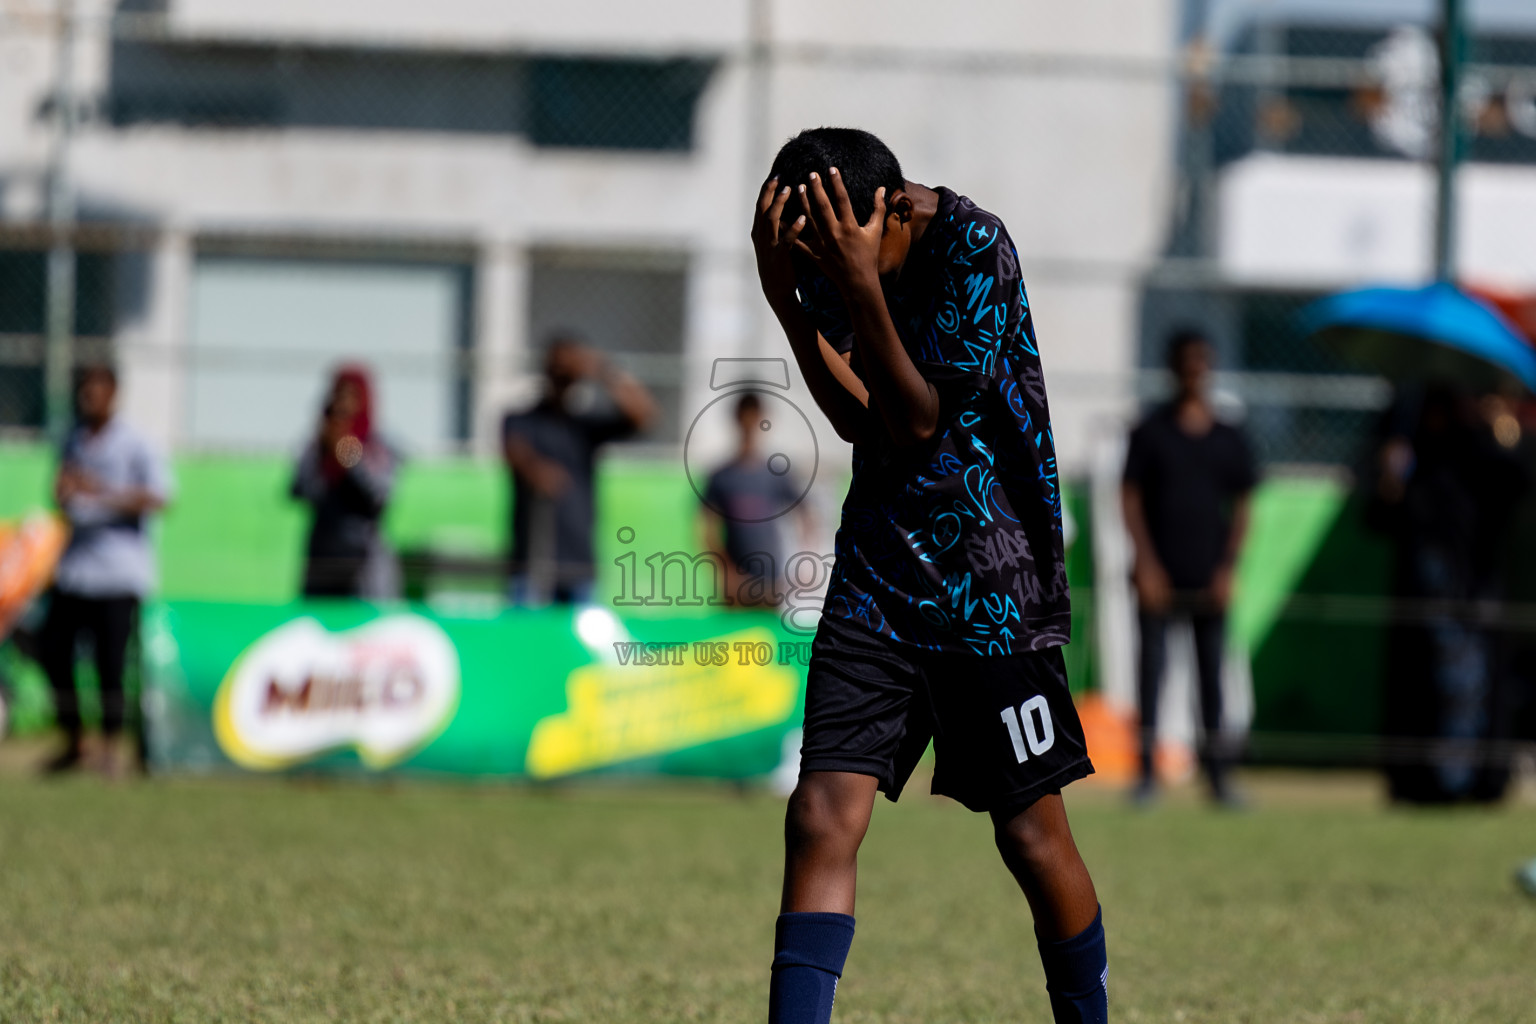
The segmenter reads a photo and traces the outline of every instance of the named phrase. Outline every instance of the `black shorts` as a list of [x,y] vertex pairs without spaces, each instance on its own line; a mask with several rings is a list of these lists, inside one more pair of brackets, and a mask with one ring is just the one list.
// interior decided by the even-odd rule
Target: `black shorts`
[[843,620],[823,615],[816,634],[809,667],[800,771],[846,771],[873,776],[889,799],[896,801],[931,739],[936,752],[932,792],[953,798],[972,810],[1012,816],[1045,795],[1093,772],[1080,721],[1070,694],[1060,647],[1002,656],[943,653],[900,644]]

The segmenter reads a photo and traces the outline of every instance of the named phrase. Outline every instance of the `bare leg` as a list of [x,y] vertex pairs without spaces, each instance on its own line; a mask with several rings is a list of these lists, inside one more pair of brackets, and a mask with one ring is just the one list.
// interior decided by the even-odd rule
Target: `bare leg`
[[1032,913],[1055,1024],[1106,1024],[1108,1019],[1106,946],[1096,893],[1091,879],[1073,840],[1060,794],[1050,794],[1006,821],[994,814],[995,835],[1000,852],[1028,900]]
[[803,775],[788,803],[785,828],[786,852],[781,912],[775,926],[775,951],[769,991],[769,1024],[830,1024],[836,992],[853,936],[857,852],[867,828],[878,782],[872,777],[842,772],[808,772]]
[[854,915],[857,852],[868,827],[878,782],[871,776],[842,772],[808,772],[802,777],[788,803],[785,827],[786,853],[781,912],[821,912]]
[[996,843],[1004,861],[1022,889],[1033,914],[1037,937],[1046,943],[1074,937],[1092,925],[1099,908],[1093,882],[1074,842],[1060,794],[1049,794],[1006,821],[993,814]]

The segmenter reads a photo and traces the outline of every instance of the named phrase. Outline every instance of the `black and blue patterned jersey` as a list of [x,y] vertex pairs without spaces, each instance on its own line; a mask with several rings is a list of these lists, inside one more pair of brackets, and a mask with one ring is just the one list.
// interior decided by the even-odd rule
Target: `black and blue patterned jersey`
[[[939,188],[939,208],[908,256],[897,282],[884,288],[892,320],[908,354],[939,395],[941,415],[932,439],[901,447],[882,431],[853,447],[853,474],[835,543],[835,563],[823,614],[849,620],[901,643],[942,651],[1003,655],[1065,644],[1070,636],[1069,594],[1064,561],[1060,491],[1043,375],[1016,249],[999,219],[949,189]],[[853,368],[860,369],[846,307],[834,284],[809,265],[796,274],[800,301],[824,338],[841,352],[853,351]]]

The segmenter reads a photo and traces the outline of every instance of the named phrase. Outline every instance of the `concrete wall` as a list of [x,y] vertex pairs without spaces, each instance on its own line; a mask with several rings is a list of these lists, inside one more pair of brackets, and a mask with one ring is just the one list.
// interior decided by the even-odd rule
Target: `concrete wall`
[[170,19],[174,32],[205,38],[279,39],[317,42],[386,43],[454,49],[519,49],[635,52],[721,50],[739,46],[748,31],[749,0],[671,0],[637,4],[620,0],[561,0],[557,4],[492,0],[323,0],[170,0]]
[[[1238,280],[1281,285],[1340,287],[1372,282],[1421,283],[1433,274],[1434,169],[1426,165],[1400,161],[1257,155],[1226,168],[1220,183],[1220,259],[1226,272]],[[1457,186],[1457,265],[1465,280],[1521,291],[1536,291],[1536,167],[1468,164],[1461,169]]]
[[[800,0],[677,0],[641,5],[611,0],[573,0],[552,6],[451,0],[422,4],[400,0],[172,0],[168,22],[173,37],[520,52],[636,52],[699,55],[720,61],[698,107],[695,149],[687,154],[540,150],[519,136],[302,129],[244,130],[87,124],[73,151],[82,206],[161,227],[145,314],[121,328],[128,355],[125,392],[132,414],[170,445],[179,442],[184,387],[175,355],[184,339],[187,279],[198,240],[210,236],[444,244],[469,252],[476,264],[476,448],[490,450],[500,408],[529,387],[516,368],[525,355],[527,253],[534,246],[682,250],[690,256],[684,412],[707,405],[709,362],[719,356],[788,354],[758,295],[746,233],[754,189],[778,143],[801,127],[857,123],[885,137],[917,181],[953,186],[1004,217],[1022,254],[1052,390],[1064,472],[1080,469],[1094,420],[1123,413],[1128,400],[1116,372],[1133,365],[1138,274],[1156,258],[1167,205],[1173,106],[1168,88],[1124,63],[1167,57],[1174,34],[1173,0],[1088,0],[1071,4],[972,0],[936,7],[908,0],[827,5]],[[0,209],[9,221],[39,217],[47,132],[32,116],[53,75],[50,42],[31,37],[1,43],[15,59],[0,62]],[[107,50],[99,31],[82,41],[81,92],[100,92]],[[817,417],[827,451],[844,450]],[[754,24],[767,50],[750,48]]]

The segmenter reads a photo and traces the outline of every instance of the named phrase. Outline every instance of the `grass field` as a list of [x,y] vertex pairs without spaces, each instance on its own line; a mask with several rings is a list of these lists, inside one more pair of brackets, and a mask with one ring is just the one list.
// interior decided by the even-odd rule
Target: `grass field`
[[[0,777],[0,1022],[75,1021],[728,1022],[760,1022],[777,892],[781,802],[712,789],[597,789],[562,792],[230,780],[140,782],[113,788],[87,779],[49,783]],[[1253,780],[1257,809],[1227,816],[1177,798],[1152,813],[1131,813],[1109,792],[1079,785],[1069,800],[1080,843],[1099,884],[1111,941],[1111,1005],[1116,1021],[1536,1022],[1536,907],[1511,886],[1511,869],[1536,851],[1536,812],[1527,804],[1492,812],[1385,811],[1365,779],[1274,775]],[[1049,1020],[1025,908],[993,854],[984,822],[943,801],[911,799],[879,807],[862,862],[859,931],[839,999],[839,1022],[1024,1022]]]

